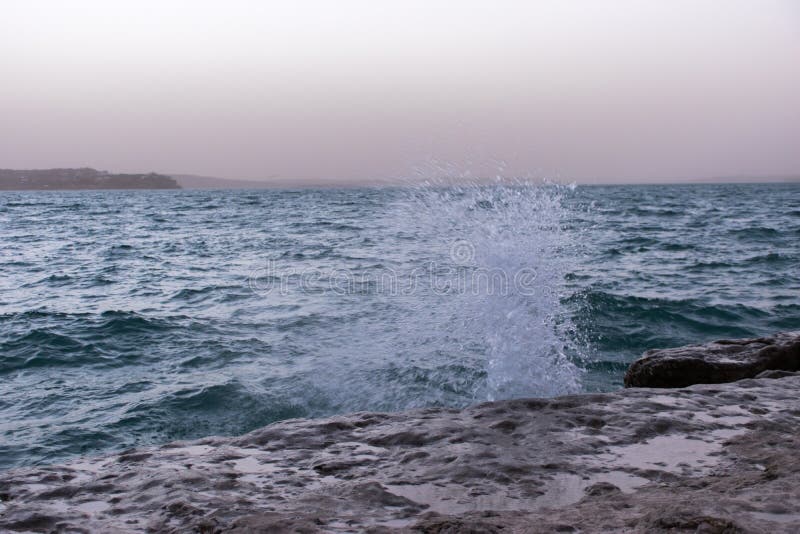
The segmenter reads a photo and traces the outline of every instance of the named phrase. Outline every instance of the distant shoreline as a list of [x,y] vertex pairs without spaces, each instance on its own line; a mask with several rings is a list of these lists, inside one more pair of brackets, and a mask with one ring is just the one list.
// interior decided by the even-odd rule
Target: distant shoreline
[[[378,188],[426,187],[439,188],[463,185],[494,185],[499,182],[476,180],[465,184],[445,178],[432,179],[424,183],[389,179],[363,183],[300,179],[293,183],[288,179],[271,177],[269,181],[242,180],[185,174],[165,174],[152,172],[144,174],[115,174],[90,168],[59,168],[55,169],[21,170],[0,169],[0,191],[92,191],[111,190],[116,191],[139,190],[276,190],[329,189]],[[581,182],[535,180],[530,183],[551,183],[595,187],[624,186],[674,186],[800,184],[800,175],[773,175],[760,177],[754,176],[707,178],[642,182],[611,181]],[[522,185],[512,180],[506,180],[498,183],[505,185]]]
[[[421,184],[339,184],[335,185],[303,185],[291,186],[285,185],[265,186],[249,188],[243,187],[175,187],[171,188],[155,187],[115,187],[93,188],[43,188],[39,189],[11,188],[0,187],[0,193],[28,193],[91,192],[114,191],[121,192],[128,191],[132,192],[141,191],[183,192],[194,191],[288,191],[311,190],[385,189],[397,189],[417,186]],[[794,181],[776,182],[691,182],[687,183],[675,182],[643,183],[584,183],[576,184],[577,187],[662,187],[685,186],[693,187],[712,186],[729,186],[733,185],[750,186],[775,186],[779,185],[792,186],[800,186],[800,181]],[[458,184],[428,186],[433,189],[439,189],[458,186]],[[491,186],[491,183],[477,185]],[[564,186],[569,184],[557,184]]]
[[24,191],[73,190],[93,190],[182,189],[175,179],[169,176],[152,172],[143,174],[115,174],[90,168],[58,168],[57,169],[23,170],[0,169],[0,190]]

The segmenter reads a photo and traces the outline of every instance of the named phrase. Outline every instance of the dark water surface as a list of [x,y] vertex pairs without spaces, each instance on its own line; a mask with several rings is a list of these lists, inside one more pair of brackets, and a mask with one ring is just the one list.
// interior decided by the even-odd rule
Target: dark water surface
[[4,192],[0,202],[0,468],[61,460],[69,456],[214,434],[238,434],[283,418],[320,416],[359,410],[392,410],[431,405],[460,406],[492,398],[617,388],[627,363],[647,349],[725,337],[742,337],[800,328],[800,185],[696,185],[692,186],[498,187],[257,191]]

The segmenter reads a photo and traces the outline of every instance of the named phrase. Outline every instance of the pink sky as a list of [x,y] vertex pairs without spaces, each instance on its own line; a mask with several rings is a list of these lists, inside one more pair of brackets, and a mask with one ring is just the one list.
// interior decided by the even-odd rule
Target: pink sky
[[800,174],[800,3],[790,0],[659,0],[498,2],[380,1],[215,2],[191,1],[72,1],[6,0],[0,18],[0,168],[92,167],[123,172],[189,173],[234,178],[358,182],[430,178],[451,167],[458,175],[549,177],[567,181],[641,181],[733,175]]

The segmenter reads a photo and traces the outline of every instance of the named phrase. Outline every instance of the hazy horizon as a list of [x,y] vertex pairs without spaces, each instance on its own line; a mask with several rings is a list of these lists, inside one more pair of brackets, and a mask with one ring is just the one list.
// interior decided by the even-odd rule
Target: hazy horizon
[[0,168],[92,167],[117,172],[156,172],[261,181],[345,184],[436,178],[444,174],[458,178],[506,176],[554,179],[581,183],[683,181],[719,177],[800,175],[800,5],[790,0],[611,1],[475,2],[408,2],[390,7],[375,2],[301,2],[271,5],[241,0],[219,4],[207,2],[10,1],[5,3],[0,24],[0,62],[5,82],[0,88]]

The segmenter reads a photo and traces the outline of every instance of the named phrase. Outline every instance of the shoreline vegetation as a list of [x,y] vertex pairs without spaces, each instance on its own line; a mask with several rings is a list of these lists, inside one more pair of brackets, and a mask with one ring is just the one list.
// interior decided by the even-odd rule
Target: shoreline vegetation
[[787,332],[764,338],[727,341],[649,352],[630,366],[627,384],[648,382],[658,387],[632,387],[609,393],[572,395],[546,399],[521,399],[484,403],[461,410],[436,408],[396,413],[359,413],[312,420],[294,419],[273,424],[239,437],[215,437],[124,451],[114,456],[78,459],[60,466],[27,467],[0,473],[0,530],[35,532],[422,532],[426,533],[495,532],[795,532],[800,530],[800,517],[793,505],[800,499],[800,464],[795,459],[800,440],[800,332]]
[[173,177],[152,172],[140,174],[115,174],[90,168],[60,168],[58,169],[30,170],[22,170],[0,169],[0,190],[10,191],[29,190],[106,190],[129,189],[182,189]]

